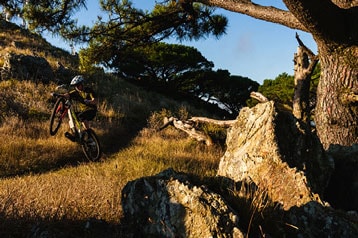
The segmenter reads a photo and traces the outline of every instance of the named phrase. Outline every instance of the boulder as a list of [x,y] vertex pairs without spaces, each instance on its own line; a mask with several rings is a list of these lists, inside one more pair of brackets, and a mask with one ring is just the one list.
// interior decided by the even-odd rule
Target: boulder
[[358,237],[358,214],[355,212],[344,212],[336,210],[329,206],[323,206],[316,202],[310,202],[300,207],[292,207],[289,211],[284,213],[282,217],[286,225],[285,232],[281,237],[332,237],[347,238]]
[[128,232],[135,237],[219,237],[245,237],[238,227],[238,216],[225,202],[221,196],[202,186],[195,186],[189,179],[187,175],[177,173],[171,169],[168,169],[155,176],[142,178],[129,182],[124,188],[122,192],[122,205],[124,216],[123,221],[127,224]]
[[7,53],[4,58],[4,63],[1,69],[1,79],[4,80],[15,78],[22,80],[33,80],[37,82],[41,82],[46,83],[54,79],[54,74],[51,67],[45,58],[41,57],[21,54]]
[[287,210],[294,206],[300,206],[312,201],[321,202],[321,197],[329,180],[329,177],[333,169],[333,162],[326,156],[322,147],[317,137],[300,129],[291,113],[283,112],[276,109],[274,102],[270,101],[269,102],[261,103],[252,108],[243,108],[240,113],[236,121],[229,130],[227,136],[227,149],[220,161],[219,167],[217,175],[229,178],[235,181],[251,181],[262,189],[266,189],[271,200],[280,203],[285,210]]

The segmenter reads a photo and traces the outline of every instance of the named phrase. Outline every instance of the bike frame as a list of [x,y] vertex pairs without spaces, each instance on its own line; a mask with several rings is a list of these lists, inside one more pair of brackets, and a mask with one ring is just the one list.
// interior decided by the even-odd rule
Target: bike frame
[[82,129],[82,122],[79,121],[76,114],[74,110],[72,110],[72,103],[71,105],[68,109],[67,113],[68,113],[69,120],[69,124],[71,129],[74,133],[81,133]]

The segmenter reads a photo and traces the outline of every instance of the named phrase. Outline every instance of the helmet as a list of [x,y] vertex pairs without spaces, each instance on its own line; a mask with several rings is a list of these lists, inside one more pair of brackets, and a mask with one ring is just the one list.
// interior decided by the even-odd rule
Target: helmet
[[74,77],[71,82],[70,85],[73,86],[77,85],[84,82],[84,77],[82,75],[78,75]]

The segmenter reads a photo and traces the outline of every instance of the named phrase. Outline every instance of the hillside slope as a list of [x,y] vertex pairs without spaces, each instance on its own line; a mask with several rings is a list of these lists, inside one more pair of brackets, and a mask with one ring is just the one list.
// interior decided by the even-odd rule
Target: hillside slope
[[[128,181],[139,177],[151,175],[169,167],[177,170],[204,176],[214,175],[223,149],[219,146],[209,148],[188,138],[181,133],[169,128],[159,132],[146,128],[148,124],[160,124],[162,116],[172,115],[182,119],[192,115],[207,116],[211,114],[184,102],[179,102],[155,93],[146,91],[116,77],[101,74],[90,76],[93,80],[89,82],[99,94],[99,112],[92,126],[99,136],[104,150],[102,161],[98,163],[88,163],[78,145],[67,140],[63,135],[67,128],[66,123],[61,127],[59,133],[53,137],[49,136],[48,123],[53,103],[50,94],[57,87],[54,83],[46,84],[13,78],[9,80],[0,81],[0,136],[3,140],[0,146],[0,237],[38,237],[46,235],[60,237],[103,237],[103,231],[110,237],[123,237],[120,219],[122,215],[120,204],[121,200],[121,190]],[[9,52],[28,55],[40,55],[53,65],[60,61],[67,67],[73,67],[73,57],[66,52],[52,46],[38,35],[32,34],[15,25],[0,21],[0,68],[2,56]]]
[[72,68],[76,67],[77,57],[73,56],[68,52],[52,45],[39,35],[22,28],[17,25],[6,21],[0,18],[0,68],[3,64],[3,58],[7,53],[24,54],[24,55],[39,56],[46,58],[50,65],[55,68],[58,62],[62,63],[64,67]]
[[[1,176],[13,175],[40,171],[49,167],[57,167],[62,165],[77,151],[75,146],[60,138],[56,137],[60,143],[53,141],[53,146],[45,141],[49,139],[48,132],[48,122],[54,101],[49,94],[57,88],[54,83],[46,84],[13,78],[9,80],[0,81],[0,133],[3,137],[12,138],[12,143],[5,143],[0,146],[1,151],[0,160]],[[116,77],[102,73],[94,75],[88,75],[88,82],[97,92],[99,96],[99,111],[93,126],[101,137],[105,153],[110,154],[116,152],[131,141],[141,129],[145,128],[151,119],[151,115],[164,116],[175,116],[179,118],[184,118],[192,115],[207,116],[214,116],[213,114],[195,107],[184,101],[179,102],[154,92],[149,92]],[[75,64],[74,56],[63,50],[54,47],[40,36],[23,29],[14,24],[0,20],[0,58],[10,52],[17,54],[32,55],[40,55],[50,63],[60,62],[74,68]],[[58,150],[62,143],[65,145],[58,154],[53,152]],[[63,126],[61,138],[67,127]],[[14,128],[22,128],[22,130],[14,130]],[[26,153],[26,159],[21,155]]]

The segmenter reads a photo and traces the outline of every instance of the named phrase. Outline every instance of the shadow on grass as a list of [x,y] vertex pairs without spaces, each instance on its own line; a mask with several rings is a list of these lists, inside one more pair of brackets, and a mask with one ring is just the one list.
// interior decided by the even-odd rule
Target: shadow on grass
[[80,237],[86,237],[101,238],[106,237],[110,238],[115,237],[126,237],[120,224],[111,224],[99,219],[78,220],[64,219],[55,220],[53,219],[42,219],[12,218],[5,217],[0,214],[0,237],[5,238],[24,237],[50,237],[65,238],[71,237],[75,238]]
[[[37,158],[25,163],[21,162],[14,162],[8,163],[5,161],[0,161],[0,178],[6,178],[31,174],[38,174],[56,171],[64,168],[65,167],[74,167],[83,164],[92,162],[87,159],[84,154],[80,145],[76,144],[73,149],[71,149],[60,157],[54,158],[45,158],[39,159]],[[102,155],[99,161],[100,162],[105,160],[122,149],[127,147],[132,140],[145,125],[144,123],[134,125],[124,125],[118,126],[114,125],[104,133],[98,136],[102,149]]]

